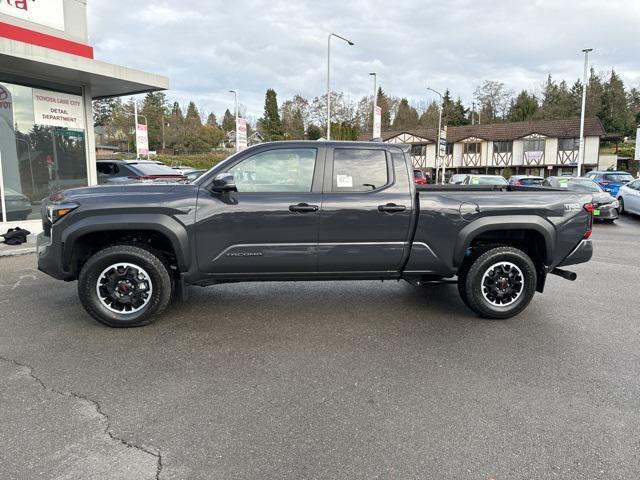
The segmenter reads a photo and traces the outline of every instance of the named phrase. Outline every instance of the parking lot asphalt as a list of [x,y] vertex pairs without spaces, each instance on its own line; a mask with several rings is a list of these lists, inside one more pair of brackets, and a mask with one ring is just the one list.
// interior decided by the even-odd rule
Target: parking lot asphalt
[[35,255],[0,258],[0,469],[3,479],[89,478],[112,479],[285,479],[424,478],[453,479],[628,479],[640,477],[640,250],[640,218],[623,217],[613,225],[595,225],[595,257],[590,263],[574,267],[579,279],[573,283],[550,275],[545,294],[538,294],[524,314],[506,321],[480,320],[464,307],[453,284],[418,289],[402,282],[349,282],[234,284],[192,290],[189,302],[172,305],[153,326],[119,331],[97,324],[80,308],[74,283],[57,282],[35,270]]

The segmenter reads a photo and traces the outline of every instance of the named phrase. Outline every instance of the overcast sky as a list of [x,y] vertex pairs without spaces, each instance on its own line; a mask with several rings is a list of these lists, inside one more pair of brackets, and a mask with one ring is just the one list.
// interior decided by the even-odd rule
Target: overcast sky
[[433,95],[425,90],[426,85],[442,91],[448,88],[470,106],[474,87],[483,79],[500,80],[513,89],[539,89],[547,74],[573,81],[582,74],[582,48],[594,47],[592,62],[598,71],[614,69],[632,86],[640,86],[639,44],[640,0],[531,0],[414,0],[408,1],[348,0],[284,1],[218,0],[89,0],[90,39],[98,59],[169,76],[171,84],[169,99],[183,101],[194,100],[200,108],[221,115],[227,107],[233,109],[233,97],[226,91],[236,87],[250,117],[261,116],[267,87],[277,90],[279,103],[297,93],[312,99],[326,91],[326,52],[328,31],[352,38],[355,47],[332,39],[332,89],[358,99],[373,89],[369,72],[377,71],[380,84],[388,94],[408,97],[414,102],[433,100]]

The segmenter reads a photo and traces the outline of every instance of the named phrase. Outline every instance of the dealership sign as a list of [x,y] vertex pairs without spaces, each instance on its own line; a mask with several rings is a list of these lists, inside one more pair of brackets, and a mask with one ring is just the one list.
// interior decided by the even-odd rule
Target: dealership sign
[[243,150],[247,148],[247,126],[245,118],[238,118],[236,123],[237,135],[237,143],[238,141],[237,149],[238,151]]
[[376,139],[381,137],[381,126],[382,108],[374,105],[373,133],[373,139]]
[[0,13],[8,15],[29,22],[48,27],[64,31],[65,30],[64,11],[64,7],[63,0],[0,0]]
[[526,151],[524,155],[527,162],[527,163],[532,164],[537,164],[541,163],[544,153],[543,151]]
[[138,156],[143,155],[149,155],[148,134],[148,130],[147,125],[141,124],[136,125],[136,136],[137,154]]
[[43,90],[33,89],[33,104],[35,124],[84,130],[84,115],[82,97],[63,93],[54,92]]

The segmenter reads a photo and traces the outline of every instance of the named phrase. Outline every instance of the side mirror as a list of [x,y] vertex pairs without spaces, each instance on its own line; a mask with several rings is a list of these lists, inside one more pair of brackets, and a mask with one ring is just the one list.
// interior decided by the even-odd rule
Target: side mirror
[[237,188],[233,174],[229,173],[219,173],[214,179],[212,183],[212,190],[224,193],[233,191],[237,192]]

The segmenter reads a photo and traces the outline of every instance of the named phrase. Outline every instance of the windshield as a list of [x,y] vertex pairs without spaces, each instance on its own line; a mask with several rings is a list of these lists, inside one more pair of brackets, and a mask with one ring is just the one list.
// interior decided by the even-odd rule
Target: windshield
[[181,174],[172,168],[167,166],[154,163],[134,163],[129,165],[131,169],[143,176],[168,175],[174,176],[178,176]]
[[604,175],[604,179],[605,181],[614,182],[625,182],[625,183],[633,180],[633,176],[631,174],[627,173],[614,173],[610,174],[606,174]]
[[593,192],[591,193],[601,192],[602,190],[599,185],[597,185],[593,180],[572,179],[568,182],[567,189],[572,191],[587,192]]

